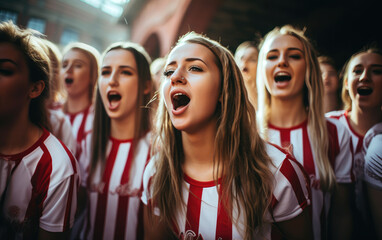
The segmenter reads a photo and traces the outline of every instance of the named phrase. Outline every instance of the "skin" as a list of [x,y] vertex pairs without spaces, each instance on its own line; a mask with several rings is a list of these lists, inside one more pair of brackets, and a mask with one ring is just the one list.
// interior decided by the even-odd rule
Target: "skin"
[[337,95],[337,91],[339,87],[339,79],[336,71],[334,67],[328,64],[322,63],[320,63],[320,69],[322,73],[322,77],[324,86],[324,99],[323,97],[324,103],[324,112],[328,112],[336,110],[340,109],[339,108],[338,98]]
[[[349,95],[352,101],[352,109],[350,113],[350,124],[357,133],[362,136],[375,124],[382,121],[382,113],[381,109],[382,101],[382,56],[375,53],[361,53],[352,60],[349,64],[348,77],[345,81],[345,86],[349,93]],[[361,96],[357,91],[358,88],[363,86],[371,87],[374,91],[368,96]]]
[[[28,113],[31,100],[40,96],[45,86],[43,80],[34,82],[29,81],[29,68],[23,54],[11,43],[4,42],[0,44],[0,133],[2,137],[0,140],[0,153],[10,155],[21,153],[33,145],[42,135],[42,130],[37,126],[32,123],[29,119]],[[49,232],[40,228],[39,230],[38,239],[44,240],[55,239],[66,239],[68,235],[62,231],[57,233]]]
[[[90,61],[86,54],[79,50],[70,50],[63,56],[62,67],[60,73],[61,81],[64,83],[65,89],[68,95],[67,104],[68,102],[68,111],[71,113],[75,113],[79,112],[83,110],[91,104],[89,87],[91,86],[91,68]],[[68,78],[73,79],[73,84],[66,84],[64,80]]]
[[[306,63],[305,61],[302,43],[295,37],[287,35],[281,35],[273,38],[268,46],[266,53],[265,74],[266,72],[266,87],[271,96],[271,106],[270,123],[279,127],[291,127],[297,125],[305,120],[307,116],[303,102],[303,89],[305,82]],[[275,80],[275,76],[279,73],[284,73],[291,76],[291,80],[287,82],[277,83]]]

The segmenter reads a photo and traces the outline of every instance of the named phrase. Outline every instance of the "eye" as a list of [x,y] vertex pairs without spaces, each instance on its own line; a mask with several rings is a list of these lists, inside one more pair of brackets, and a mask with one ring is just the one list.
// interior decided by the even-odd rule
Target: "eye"
[[363,70],[364,69],[354,69],[353,72],[354,74],[358,75],[362,74]]
[[13,71],[5,69],[0,69],[0,74],[4,76],[9,76],[13,74]]
[[73,66],[76,68],[82,68],[82,64],[77,64]]
[[102,70],[101,73],[102,76],[106,76],[110,74],[110,71],[108,70]]
[[172,75],[174,71],[172,70],[165,70],[163,73],[164,76],[167,77],[171,76]]
[[267,60],[274,60],[278,58],[278,56],[273,54],[267,56]]
[[290,58],[298,60],[302,58],[303,57],[299,54],[293,54],[289,56],[291,57]]
[[192,66],[188,69],[191,71],[193,71],[202,72],[203,70],[203,69],[197,66]]
[[372,72],[377,75],[381,75],[382,73],[382,68],[376,68],[375,70],[374,68]]
[[125,75],[130,76],[134,74],[130,71],[126,70],[122,70],[121,73],[123,75]]

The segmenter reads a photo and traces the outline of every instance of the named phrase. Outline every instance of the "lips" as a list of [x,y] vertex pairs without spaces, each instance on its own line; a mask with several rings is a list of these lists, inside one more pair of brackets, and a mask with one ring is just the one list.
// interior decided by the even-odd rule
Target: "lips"
[[372,94],[373,90],[371,87],[363,86],[357,88],[357,93],[362,96],[367,96],[371,94]]
[[107,93],[107,97],[109,102],[109,109],[113,110],[119,107],[121,100],[122,96],[117,92],[115,91],[111,91]]
[[177,115],[183,113],[186,109],[191,99],[189,95],[184,90],[180,89],[173,89],[170,93],[171,100],[173,108],[172,110],[173,114]]
[[75,81],[71,78],[65,78],[65,83],[67,84],[71,84]]
[[291,75],[289,73],[285,72],[279,72],[275,74],[274,79],[276,83],[282,82],[286,82],[291,80]]

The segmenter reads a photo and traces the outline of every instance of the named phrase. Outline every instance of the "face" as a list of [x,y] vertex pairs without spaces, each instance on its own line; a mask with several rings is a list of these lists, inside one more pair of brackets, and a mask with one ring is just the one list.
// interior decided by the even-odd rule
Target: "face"
[[0,43],[0,119],[10,118],[19,114],[22,109],[28,109],[29,105],[28,104],[30,100],[29,94],[31,86],[32,85],[29,80],[29,69],[27,65],[26,61],[22,53],[12,44],[3,42],[4,43]]
[[70,50],[65,54],[63,58],[61,72],[60,70],[61,79],[63,82],[69,98],[77,98],[85,94],[89,96],[90,92],[89,90],[91,85],[91,68],[90,61],[86,54],[80,50]]
[[303,89],[306,70],[306,65],[302,43],[295,37],[287,35],[280,35],[271,39],[265,51],[265,63],[266,85],[267,89],[273,98],[281,98],[285,99],[299,97],[303,98]]
[[206,47],[200,44],[184,43],[174,48],[169,55],[165,68],[162,92],[168,112],[174,127],[181,131],[192,133],[217,122],[215,114],[219,97],[221,85],[221,78],[219,69],[216,64],[214,54]]
[[246,48],[240,49],[235,55],[235,59],[242,73],[245,82],[252,82],[256,81],[256,76],[258,57],[258,51],[256,48],[252,47],[248,47]]
[[135,119],[137,101],[138,97],[138,77],[137,66],[134,55],[130,51],[122,49],[116,49],[108,52],[104,57],[101,68],[101,75],[99,81],[99,88],[104,106],[109,117],[113,120],[118,120]]
[[382,102],[382,56],[378,54],[374,53],[361,53],[354,58],[349,64],[348,73],[347,71],[348,77],[345,83],[347,91],[348,90],[353,106],[357,106],[357,107],[362,109],[373,108],[381,108]]
[[336,71],[333,66],[329,65],[331,64],[320,63],[320,68],[322,75],[322,77],[324,88],[325,93],[329,93],[333,94],[337,92],[339,85],[339,79]]

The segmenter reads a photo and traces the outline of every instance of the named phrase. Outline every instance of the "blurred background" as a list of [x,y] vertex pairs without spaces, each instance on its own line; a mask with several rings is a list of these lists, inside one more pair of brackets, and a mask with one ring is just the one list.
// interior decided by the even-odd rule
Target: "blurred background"
[[275,27],[290,24],[301,28],[306,27],[307,36],[311,39],[319,53],[331,56],[336,62],[339,68],[356,51],[365,45],[374,42],[381,44],[382,24],[380,6],[381,0],[207,0],[0,0],[0,21],[11,20],[21,26],[33,28],[46,35],[48,39],[57,44],[60,48],[73,41],[80,41],[92,45],[101,52],[112,42],[128,40],[139,43],[144,46],[153,59],[166,55],[172,46],[180,36],[191,30],[199,33],[203,33],[212,38],[219,41],[233,52],[240,43],[247,40],[255,40],[262,36]]

